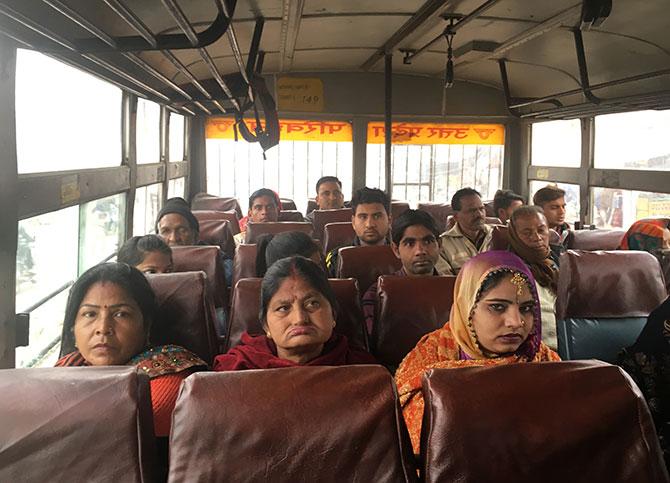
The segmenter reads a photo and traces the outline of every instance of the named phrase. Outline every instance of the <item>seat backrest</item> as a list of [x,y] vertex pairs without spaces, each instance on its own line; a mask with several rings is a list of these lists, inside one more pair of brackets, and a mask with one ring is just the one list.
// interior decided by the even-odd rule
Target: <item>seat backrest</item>
[[660,265],[654,255],[641,251],[585,251],[569,250],[561,256],[556,311],[559,353],[565,359],[578,359],[595,358],[609,362],[614,362],[620,350],[634,342],[639,334],[649,313],[667,297]]
[[492,201],[485,201],[483,202],[485,209],[487,218],[488,217],[496,217],[498,216],[494,209],[494,202]]
[[213,303],[207,291],[204,272],[185,272],[181,273],[147,275],[150,285],[155,293],[159,307],[159,314],[156,321],[152,321],[150,340],[155,345],[170,344],[179,345],[198,355],[207,363],[211,363],[214,356],[219,353],[219,345],[214,323],[215,318]]
[[[194,481],[259,481],[288,482],[303,481],[340,482],[344,481],[381,482],[415,481],[416,475],[411,462],[411,453],[398,406],[392,377],[381,366],[308,367],[193,374],[185,382],[176,404],[170,441],[170,469],[169,482]],[[271,410],[263,409],[270,402]]]
[[198,224],[200,224],[200,240],[208,244],[219,246],[224,253],[231,257],[235,254],[235,244],[232,232],[229,226],[229,222],[226,220],[204,220]]
[[447,216],[453,214],[453,210],[450,204],[432,203],[419,203],[417,207],[420,210],[428,212],[435,220],[438,226],[440,233],[446,231]]
[[294,200],[286,198],[280,198],[280,202],[282,207],[282,211],[287,210],[297,210],[296,204],[295,204]]
[[318,205],[314,199],[309,199],[307,204],[306,213],[307,214],[308,214],[313,211],[316,210]]
[[396,368],[409,351],[413,349],[422,336],[443,326],[449,319],[456,276],[408,277],[385,275],[379,278],[378,293],[377,322],[372,331],[371,344],[373,352],[379,361],[388,367]]
[[206,275],[206,281],[210,296],[212,297],[215,307],[227,307],[228,301],[224,271],[219,254],[219,249],[215,246],[176,246],[172,248],[174,268],[174,272],[184,272],[203,271]]
[[237,213],[233,210],[229,211],[203,210],[193,210],[192,213],[200,223],[206,220],[227,220],[232,234],[235,235],[240,232],[239,221],[237,217]]
[[327,223],[324,228],[324,233],[323,246],[324,254],[328,253],[335,248],[345,246],[351,245],[356,235],[351,222],[343,222]]
[[620,230],[575,230],[570,232],[566,241],[567,248],[573,249],[593,251],[598,250],[617,250],[626,231]]
[[509,240],[508,225],[492,225],[492,237],[491,241],[490,250],[507,250],[509,246]]
[[502,225],[502,222],[499,218],[495,217],[488,217],[488,215],[485,219],[485,223],[491,225]]
[[149,381],[146,375],[138,373],[135,367],[109,366],[103,367],[37,368],[0,370],[0,419],[2,427],[0,434],[0,482],[23,481],[38,482],[56,480],[146,482],[152,482],[155,450]]
[[314,228],[314,235],[317,239],[324,240],[325,238],[325,228],[326,224],[340,222],[348,222],[351,226],[352,212],[351,208],[341,208],[343,209],[325,210],[314,210],[313,215],[314,216],[312,224]]
[[430,370],[423,381],[424,415],[421,438],[423,482],[454,481],[491,482],[498,481],[523,483],[540,482],[669,482],[668,475],[648,408],[640,391],[628,375],[618,367],[593,361],[517,364]]
[[256,269],[257,244],[242,244],[238,246],[233,263],[233,267],[232,284],[233,290],[239,280],[246,278],[252,278],[257,276]]
[[[247,278],[239,280],[233,292],[230,321],[228,325],[228,330],[226,351],[238,344],[243,333],[247,332],[253,335],[261,335],[265,333],[259,320],[261,278]],[[335,331],[347,337],[351,346],[365,350],[369,347],[360,303],[358,285],[354,279],[329,279],[330,284],[334,291],[339,305],[336,322]]]
[[226,211],[233,210],[238,214],[238,218],[242,218],[243,215],[241,207],[237,199],[231,197],[225,198],[202,194],[198,194],[192,199],[191,206],[192,210],[207,210]]
[[391,201],[391,213],[392,219],[396,219],[399,216],[406,211],[410,209],[409,203],[405,201]]
[[276,234],[291,231],[300,231],[306,233],[311,237],[313,232],[312,224],[308,222],[271,222],[259,223],[249,222],[246,229],[245,244],[257,243],[258,237],[264,234]]
[[356,246],[344,247],[339,250],[337,273],[338,278],[355,278],[358,282],[360,289],[363,293],[375,282],[380,275],[392,274],[402,268],[402,263],[395,255],[392,250],[390,245],[381,245],[377,246]]
[[286,210],[282,209],[278,215],[278,222],[303,222],[304,218],[301,212],[296,210]]

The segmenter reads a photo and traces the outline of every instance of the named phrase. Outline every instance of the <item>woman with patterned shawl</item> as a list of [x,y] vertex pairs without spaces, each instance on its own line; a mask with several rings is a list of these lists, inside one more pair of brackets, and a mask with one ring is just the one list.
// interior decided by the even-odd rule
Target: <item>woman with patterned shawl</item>
[[478,255],[466,262],[457,277],[454,290],[454,299],[449,320],[442,328],[424,336],[401,363],[395,376],[404,417],[407,424],[415,454],[419,454],[419,444],[424,405],[421,389],[423,375],[426,371],[436,368],[452,368],[560,360],[558,355],[541,342],[541,326],[540,305],[533,276],[526,264],[517,256],[507,251],[490,251]]
[[642,250],[652,252],[662,249],[666,249],[670,248],[670,229],[668,219],[641,219],[632,224],[622,239],[619,249],[630,250]]
[[93,267],[84,273],[75,283],[70,292],[66,307],[62,336],[61,354],[65,354],[55,366],[82,366],[133,365],[148,375],[150,379],[155,434],[160,437],[169,435],[172,413],[182,380],[196,370],[206,368],[207,364],[196,355],[177,345],[150,346],[148,339],[151,323],[156,319],[157,307],[154,294],[144,275],[135,268],[123,263],[105,263]]

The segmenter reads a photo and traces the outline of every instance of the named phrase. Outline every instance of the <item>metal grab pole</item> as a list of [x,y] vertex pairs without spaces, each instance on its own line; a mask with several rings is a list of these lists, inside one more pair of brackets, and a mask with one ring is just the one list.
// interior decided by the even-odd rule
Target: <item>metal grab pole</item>
[[384,123],[385,143],[385,169],[386,191],[390,199],[392,199],[393,184],[392,179],[392,92],[392,62],[393,54],[388,51],[385,55],[385,68],[384,72],[385,88],[385,119]]

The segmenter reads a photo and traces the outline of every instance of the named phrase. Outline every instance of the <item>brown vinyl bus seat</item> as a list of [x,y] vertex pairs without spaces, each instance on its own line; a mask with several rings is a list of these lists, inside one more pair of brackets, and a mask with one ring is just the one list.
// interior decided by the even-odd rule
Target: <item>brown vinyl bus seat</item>
[[625,230],[578,230],[570,231],[566,240],[566,248],[570,249],[591,251],[600,250],[617,250],[625,233]]
[[297,207],[294,201],[294,200],[286,198],[280,198],[280,200],[282,211],[289,210],[297,210]]
[[447,217],[453,214],[454,210],[452,209],[450,204],[434,203],[418,203],[417,209],[428,212],[432,216],[436,222],[440,233],[446,232],[447,221]]
[[324,228],[324,239],[323,244],[324,250],[324,254],[328,254],[332,250],[339,247],[347,246],[351,246],[354,240],[356,235],[351,222],[343,222],[327,223]]
[[372,351],[380,362],[393,370],[398,367],[403,358],[413,349],[422,336],[442,327],[449,319],[453,298],[456,276],[406,277],[388,275],[379,277],[378,293],[377,322],[373,329],[371,340]]
[[645,251],[581,251],[569,250],[561,255],[556,309],[558,352],[562,359],[598,359],[608,362],[615,362],[618,354],[622,349],[634,343],[645,324],[648,314],[663,302],[667,296],[661,267],[657,258]]
[[337,273],[338,278],[355,278],[358,282],[359,288],[363,294],[377,279],[381,275],[391,274],[401,269],[402,267],[401,261],[396,257],[392,250],[390,245],[381,245],[377,246],[356,246],[344,247],[339,250]]
[[200,240],[210,245],[217,245],[227,255],[232,258],[235,252],[235,244],[232,231],[227,220],[204,220],[198,224],[200,224]]
[[307,214],[308,214],[313,211],[316,210],[318,205],[314,199],[309,199],[307,204],[306,213]]
[[257,244],[242,244],[238,246],[233,263],[233,269],[232,282],[233,292],[238,281],[244,278],[253,278],[257,276],[256,269]]
[[206,210],[193,210],[192,213],[200,223],[206,220],[227,220],[229,223],[229,227],[233,236],[240,232],[239,221],[237,217],[237,213],[233,210],[226,211]]
[[351,226],[352,216],[352,212],[351,208],[341,208],[343,209],[325,210],[313,210],[314,217],[313,221],[314,233],[315,238],[322,240],[325,240],[325,226],[330,223],[343,222],[348,222]]
[[312,224],[308,222],[269,222],[259,223],[249,222],[246,229],[245,242],[246,244],[256,243],[259,236],[265,234],[274,234],[291,231],[300,231],[306,233],[311,237],[313,232]]
[[226,287],[224,269],[221,262],[218,246],[174,246],[172,249],[174,268],[174,272],[184,272],[203,271],[206,275],[206,282],[215,307],[228,307],[228,293]]
[[6,482],[87,481],[154,482],[155,448],[149,378],[134,367],[120,366],[103,367],[32,368],[0,370],[0,422],[0,481]]
[[233,210],[238,214],[238,218],[243,218],[243,213],[241,207],[237,199],[232,197],[223,198],[210,195],[204,193],[200,193],[195,195],[191,202],[191,210],[207,210],[226,211]]
[[669,482],[668,475],[650,414],[641,392],[629,376],[618,367],[596,361],[580,361],[505,365],[430,370],[423,380],[424,414],[421,438],[422,472],[424,482],[512,482],[516,483],[559,482],[583,483],[604,482]]
[[507,250],[509,246],[509,239],[508,226],[500,224],[501,225],[492,225],[493,230],[490,248],[490,250]]
[[301,212],[296,210],[288,210],[282,209],[278,215],[278,222],[303,222],[304,218]]
[[[233,296],[230,321],[228,325],[228,330],[226,351],[240,343],[241,337],[244,332],[248,332],[252,335],[263,335],[264,331],[259,320],[261,278],[248,278],[239,280],[233,292]],[[351,346],[365,350],[369,347],[360,303],[358,286],[354,279],[329,279],[330,284],[334,291],[339,305],[337,316],[335,331],[347,337]]]
[[409,203],[405,201],[391,201],[391,214],[392,220],[396,218],[406,211],[410,209]]
[[499,214],[495,213],[494,206],[494,201],[490,200],[492,201],[483,201],[484,206],[486,211],[486,216],[489,217],[497,217],[498,215]]
[[220,351],[220,346],[214,324],[215,316],[213,303],[207,290],[207,284],[204,272],[185,272],[179,273],[147,275],[150,284],[155,293],[159,307],[159,314],[156,320],[152,321],[150,340],[153,345],[174,344],[179,345],[195,353],[209,364]]
[[186,379],[176,404],[170,440],[170,467],[169,482],[199,481],[296,482],[396,482],[417,481],[407,434],[398,405],[393,379],[384,368],[372,364],[336,367],[304,367],[216,373],[196,373]]

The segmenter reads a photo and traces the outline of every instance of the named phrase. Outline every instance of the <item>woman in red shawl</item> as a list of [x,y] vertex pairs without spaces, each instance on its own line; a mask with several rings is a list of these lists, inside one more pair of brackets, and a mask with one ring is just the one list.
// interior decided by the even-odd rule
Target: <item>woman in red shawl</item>
[[213,369],[219,371],[278,368],[300,366],[335,366],[353,364],[375,364],[374,358],[366,352],[350,348],[346,337],[333,332],[336,322],[337,301],[323,270],[312,261],[300,256],[280,259],[268,269],[262,282],[260,320],[266,332],[265,336],[251,336],[245,332],[242,337],[242,343],[226,353],[215,358]]

